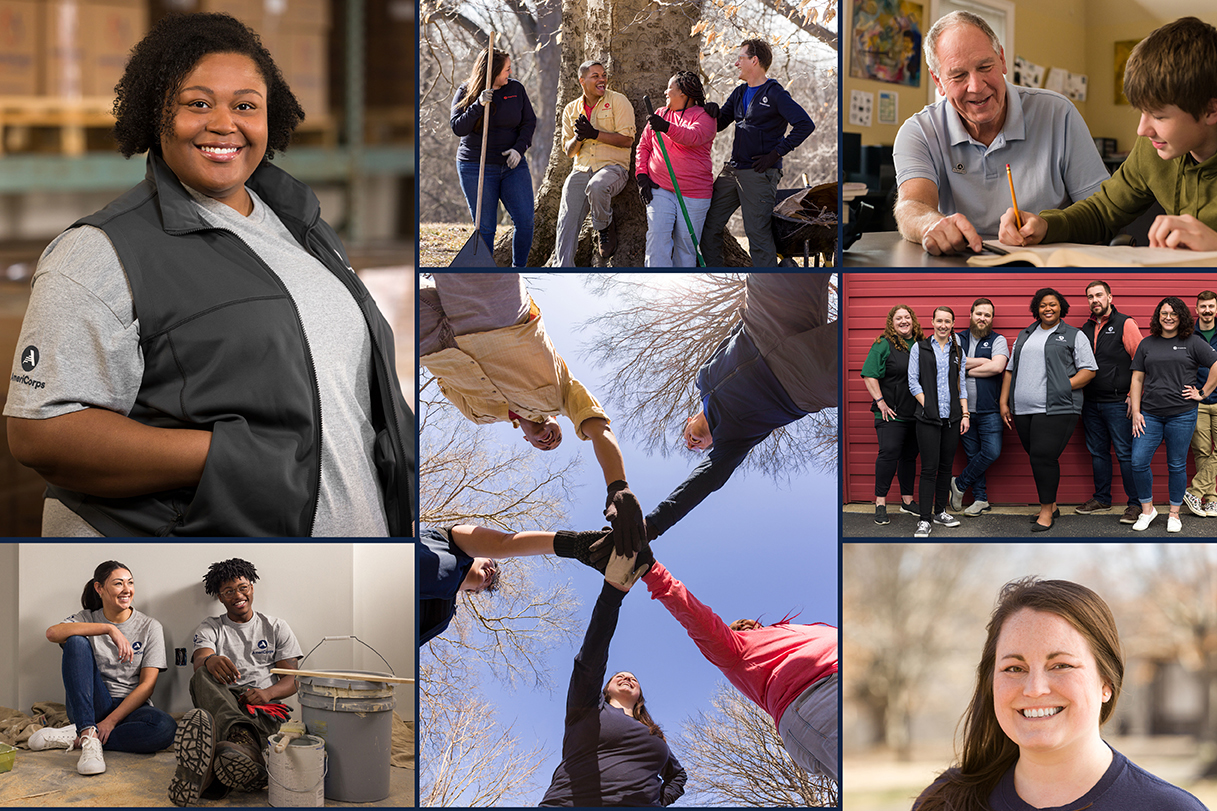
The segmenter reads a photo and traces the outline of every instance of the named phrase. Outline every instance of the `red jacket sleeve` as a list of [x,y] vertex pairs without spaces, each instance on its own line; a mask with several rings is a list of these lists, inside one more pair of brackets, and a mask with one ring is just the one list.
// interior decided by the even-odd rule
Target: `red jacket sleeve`
[[690,637],[709,661],[725,672],[739,664],[743,647],[737,633],[729,628],[713,611],[695,598],[680,581],[671,576],[664,566],[657,562],[643,578],[653,599],[659,600],[685,629]]

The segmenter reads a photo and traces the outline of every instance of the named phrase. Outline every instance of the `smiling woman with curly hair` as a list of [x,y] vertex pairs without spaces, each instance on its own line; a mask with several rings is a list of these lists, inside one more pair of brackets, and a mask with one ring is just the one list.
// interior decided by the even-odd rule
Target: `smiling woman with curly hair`
[[320,218],[320,205],[310,189],[268,161],[285,148],[304,113],[257,34],[227,14],[166,16],[134,49],[117,91],[115,136],[125,157],[148,151],[146,180],[101,210],[74,223],[47,248],[39,262],[16,360],[31,385],[14,387],[5,408],[14,458],[36,470],[49,482],[42,533],[55,536],[142,535],[366,536],[411,534],[414,422],[395,371],[392,331],[352,269],[338,235]]

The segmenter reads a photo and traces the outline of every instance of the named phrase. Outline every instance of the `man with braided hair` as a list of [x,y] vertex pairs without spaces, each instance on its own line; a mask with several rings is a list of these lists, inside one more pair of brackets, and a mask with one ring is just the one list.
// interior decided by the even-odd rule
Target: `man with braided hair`
[[586,532],[552,532],[532,531],[510,532],[470,525],[457,525],[447,529],[428,528],[421,531],[418,552],[420,592],[419,596],[420,646],[445,631],[455,613],[459,592],[483,593],[496,591],[501,571],[497,559],[549,554],[576,559],[604,574],[613,549],[609,528]]
[[169,789],[170,798],[176,805],[196,805],[202,792],[210,787],[207,796],[223,796],[229,789],[257,791],[267,786],[267,773],[261,750],[266,737],[277,732],[287,709],[277,702],[297,692],[296,677],[270,674],[271,667],[295,669],[303,651],[286,621],[253,610],[254,586],[259,577],[253,564],[238,558],[213,563],[203,579],[206,593],[217,598],[227,612],[204,620],[194,632],[190,694],[195,707],[182,718],[175,743],[178,767]]

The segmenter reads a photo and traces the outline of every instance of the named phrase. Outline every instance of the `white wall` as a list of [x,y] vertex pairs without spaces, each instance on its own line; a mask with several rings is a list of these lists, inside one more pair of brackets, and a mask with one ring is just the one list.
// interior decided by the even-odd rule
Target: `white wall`
[[[152,702],[173,714],[191,708],[188,687],[192,666],[174,666],[174,648],[185,648],[189,659],[192,632],[203,618],[224,613],[219,601],[206,595],[201,581],[210,563],[234,557],[250,560],[258,570],[254,609],[287,620],[306,654],[326,636],[355,635],[379,651],[399,675],[414,676],[413,544],[287,543],[255,543],[236,541],[200,544],[180,543],[16,543],[17,609],[13,624],[16,632],[16,695],[7,689],[9,705],[26,712],[36,700],[63,701],[59,648],[45,640],[45,628],[80,609],[80,594],[98,562],[111,558],[122,562],[132,569],[136,587],[135,607],[163,624],[169,669],[159,676]],[[356,654],[357,643],[346,640],[324,643],[304,664],[310,668],[385,670],[373,654]],[[398,709],[405,718],[413,718],[413,691],[409,686],[399,691]],[[8,577],[0,573],[0,584],[8,594]],[[0,630],[0,657],[4,652],[5,634]],[[10,554],[0,551],[0,569]],[[285,703],[298,707],[295,696]]]
[[0,706],[17,708],[17,692],[16,688],[17,672],[18,634],[16,619],[19,605],[18,592],[18,568],[19,552],[18,545],[14,543],[2,543],[0,547]]

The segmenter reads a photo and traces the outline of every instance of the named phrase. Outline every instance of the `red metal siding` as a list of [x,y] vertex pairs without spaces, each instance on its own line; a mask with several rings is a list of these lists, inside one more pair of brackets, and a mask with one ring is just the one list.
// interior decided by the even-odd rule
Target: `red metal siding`
[[[1217,277],[1211,269],[1198,272],[1063,271],[947,273],[907,272],[849,273],[843,274],[841,318],[844,342],[844,492],[847,502],[871,502],[874,497],[874,463],[878,451],[869,396],[859,373],[872,343],[884,329],[887,312],[897,302],[912,308],[927,335],[933,307],[946,304],[956,313],[956,329],[967,327],[970,305],[977,297],[989,297],[995,304],[994,328],[1012,345],[1019,331],[1032,321],[1029,308],[1035,290],[1053,286],[1066,297],[1071,309],[1064,321],[1079,328],[1090,315],[1084,293],[1087,283],[1101,278],[1110,284],[1116,309],[1133,317],[1147,336],[1149,320],[1157,303],[1166,295],[1179,295],[1193,311],[1197,292],[1217,288]],[[1027,455],[1013,430],[1004,429],[1002,455],[987,471],[988,497],[994,504],[1029,504],[1038,502]],[[1060,504],[1079,504],[1094,494],[1091,463],[1080,424],[1061,458]],[[1155,503],[1167,502],[1165,447],[1159,449],[1153,463]],[[1114,471],[1113,500],[1118,506],[1126,502],[1117,465]],[[953,470],[959,474],[967,462],[961,444]],[[900,498],[895,480],[888,494],[889,501]],[[1195,472],[1189,452],[1188,476]]]

